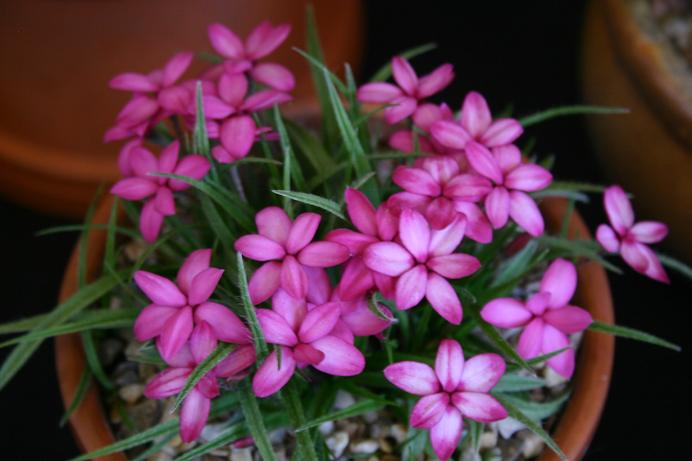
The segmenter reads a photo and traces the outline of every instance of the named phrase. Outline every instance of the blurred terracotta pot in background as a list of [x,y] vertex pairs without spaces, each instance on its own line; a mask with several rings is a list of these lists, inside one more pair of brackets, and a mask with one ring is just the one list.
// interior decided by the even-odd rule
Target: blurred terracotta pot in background
[[599,160],[612,181],[616,181],[635,194],[644,216],[666,222],[670,228],[669,245],[687,261],[692,261],[692,240],[689,236],[689,229],[692,224],[692,74],[684,58],[665,37],[653,18],[650,0],[593,0],[589,5],[583,37],[582,72],[584,98],[588,103],[626,107],[632,112],[624,116],[597,116],[589,118],[589,126],[598,151]]
[[290,48],[304,46],[306,4],[313,3],[324,49],[329,66],[336,67],[347,61],[357,66],[361,47],[361,4],[359,0],[335,1],[323,0],[210,0],[195,2],[181,0],[59,1],[29,1],[0,3],[0,104],[0,193],[19,203],[47,212],[75,217],[82,216],[98,184],[117,179],[116,156],[121,143],[103,144],[102,137],[130,95],[107,88],[107,83],[115,74],[125,71],[148,72],[163,65],[172,54],[180,50],[211,50],[207,40],[207,25],[213,21],[226,24],[242,37],[265,18],[275,23],[290,23],[293,29],[288,39],[272,56],[272,60],[288,66],[296,75],[295,106],[307,105],[312,95],[312,82],[306,62]]

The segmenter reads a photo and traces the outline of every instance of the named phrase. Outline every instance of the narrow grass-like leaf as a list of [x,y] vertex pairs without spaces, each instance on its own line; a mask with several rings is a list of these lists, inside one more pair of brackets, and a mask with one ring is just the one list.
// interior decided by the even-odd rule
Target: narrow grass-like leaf
[[549,353],[540,355],[536,357],[527,360],[526,362],[531,366],[537,366],[558,355],[569,349],[569,346],[564,348],[558,349]]
[[524,272],[527,267],[538,250],[538,243],[531,239],[521,250],[511,257],[504,261],[490,287],[493,288],[503,285]]
[[[108,230],[110,226],[107,224],[93,224],[89,225],[79,224],[67,225],[50,227],[37,232],[34,235],[38,237],[68,232],[82,232],[87,229],[92,230]],[[135,230],[119,226],[115,226],[115,232],[132,238],[139,238],[140,234]]]
[[96,378],[105,389],[111,390],[115,387],[105,372],[101,364],[93,334],[91,331],[83,331],[80,335],[82,339],[82,343],[87,364],[95,378]]
[[615,273],[621,274],[622,272],[618,267],[605,260],[599,253],[600,249],[599,245],[595,242],[591,240],[573,240],[547,235],[542,235],[536,239],[549,248],[563,251],[566,255],[576,257],[584,257],[596,261],[607,269]]
[[243,257],[241,253],[237,251],[236,258],[238,277],[238,284],[242,303],[246,320],[249,326],[253,336],[253,340],[257,356],[257,362],[261,363],[268,353],[268,347],[265,340],[255,312],[255,308],[251,301],[248,288],[248,282]]
[[159,438],[161,440],[156,441],[149,447],[144,451],[130,461],[144,461],[149,459],[160,451],[174,439],[178,435],[175,433],[171,433]]
[[296,429],[296,432],[304,431],[311,428],[326,422],[344,419],[361,415],[372,411],[376,411],[382,408],[385,404],[380,400],[362,400],[348,407],[322,416],[314,419],[304,424]]
[[202,362],[198,364],[190,375],[181,391],[177,396],[171,409],[171,413],[177,410],[189,393],[202,378],[206,375],[231,352],[234,346],[229,343],[220,343],[213,352],[210,353]]
[[496,397],[505,408],[510,416],[523,424],[542,439],[545,444],[549,447],[564,461],[568,461],[568,459],[562,450],[547,432],[542,428],[541,424],[528,417],[508,400],[505,396],[496,395]]
[[201,81],[197,81],[195,85],[195,124],[193,136],[193,146],[196,153],[203,155],[212,161],[210,146],[206,124],[206,119],[203,104],[203,90]]
[[79,406],[85,395],[91,381],[92,374],[89,367],[84,367],[81,375],[80,380],[72,400],[66,410],[59,423],[59,426],[62,427],[66,424],[72,414]]
[[[501,396],[503,400],[509,402],[524,414],[525,416],[538,423],[558,412],[569,398],[570,394],[566,393],[561,396],[553,400],[542,402],[538,402],[520,398],[515,395],[510,395],[502,394]],[[497,396],[495,389],[493,391],[493,395]]]
[[589,331],[593,331],[631,339],[652,344],[679,352],[681,351],[681,347],[673,343],[648,333],[628,327],[606,324],[599,321],[594,321],[588,328]]
[[427,434],[423,429],[410,428],[407,433],[409,436],[400,446],[402,453],[402,461],[417,461],[421,459],[427,442]]
[[480,447],[480,439],[483,432],[484,427],[484,423],[477,422],[472,420],[468,420],[468,434],[471,451],[476,455],[478,454]]
[[30,330],[39,326],[43,322],[44,322],[48,314],[41,314],[39,315],[30,317],[8,322],[0,325],[0,335],[5,334],[10,334],[22,332]]
[[84,229],[81,234],[78,244],[77,282],[78,288],[81,288],[87,284],[87,276],[88,240],[90,229],[96,209],[102,195],[103,185],[100,185],[93,198],[87,210],[84,221]]
[[[299,394],[295,384],[295,380],[290,380],[283,388],[281,392],[283,399],[285,408],[292,425],[295,428],[300,428],[306,423],[303,408]],[[313,441],[309,431],[297,431],[295,434],[298,454],[301,461],[317,461],[317,457]]]
[[606,187],[602,185],[598,184],[587,183],[574,181],[553,181],[547,189],[567,190],[583,192],[592,193],[603,193]]
[[515,373],[505,373],[493,389],[494,392],[520,392],[540,388],[546,385],[545,381],[537,377],[520,375]]
[[676,271],[690,279],[692,279],[692,268],[683,262],[669,256],[661,253],[656,253],[663,265],[668,267]]
[[[428,52],[435,49],[438,44],[431,42],[409,49],[397,54],[397,55],[406,59],[411,59],[417,56]],[[382,81],[387,79],[392,75],[391,63],[388,63],[381,67],[370,79],[371,82]]]
[[588,114],[594,115],[597,114],[624,114],[629,113],[629,109],[625,108],[601,106],[577,105],[573,105],[571,106],[565,106],[555,107],[520,118],[519,121],[523,127],[527,127],[536,124],[558,117],[571,115]]
[[220,241],[225,251],[230,252],[234,251],[232,242],[235,240],[234,235],[229,228],[227,224],[221,216],[213,201],[207,196],[203,196],[200,201],[202,210],[214,234]]
[[320,172],[326,169],[331,169],[335,164],[334,160],[329,154],[322,143],[318,138],[305,128],[289,119],[284,121],[288,135],[293,145],[296,146],[296,150],[301,153],[305,157],[316,172]]
[[[274,117],[274,123],[279,135],[281,148],[283,156],[283,190],[291,192],[291,179],[293,154],[291,146],[278,106],[275,105],[273,109]],[[293,218],[293,206],[291,200],[287,196],[283,196],[283,207],[290,218]]]
[[336,202],[317,195],[301,192],[294,192],[286,190],[273,190],[272,192],[276,194],[287,198],[293,200],[322,209],[344,220],[346,219],[341,211],[341,207]]
[[319,71],[324,73],[325,75],[334,86],[336,86],[341,93],[347,93],[347,86],[339,78],[339,77],[326,67],[326,65],[317,58],[311,55],[311,53],[307,52],[296,47],[292,49],[309,61],[310,65],[315,67],[319,69]]
[[261,414],[257,400],[252,390],[249,381],[242,385],[240,403],[245,419],[245,423],[253,438],[255,445],[264,461],[275,461],[276,459],[268,433]]
[[109,216],[105,248],[104,261],[104,266],[109,267],[114,269],[116,266],[116,254],[115,243],[117,219],[117,214],[119,203],[119,198],[114,196]]
[[175,458],[174,461],[188,461],[197,459],[201,459],[202,456],[214,450],[228,445],[247,434],[247,429],[243,427],[242,423],[237,423],[230,426],[221,432],[213,439],[205,443],[203,443]]

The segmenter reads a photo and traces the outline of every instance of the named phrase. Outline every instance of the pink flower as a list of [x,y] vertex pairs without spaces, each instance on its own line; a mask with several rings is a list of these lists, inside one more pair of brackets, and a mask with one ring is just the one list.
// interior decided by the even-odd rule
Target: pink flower
[[110,87],[118,90],[131,91],[134,95],[117,116],[115,126],[108,130],[105,136],[106,142],[136,135],[142,137],[150,126],[157,121],[162,119],[171,114],[184,114],[185,108],[180,106],[181,94],[186,90],[175,84],[185,72],[191,63],[194,56],[192,52],[180,52],[173,56],[162,69],[158,69],[146,75],[129,72],[117,75],[109,83]]
[[384,375],[393,384],[406,392],[423,397],[415,405],[410,416],[410,425],[415,428],[428,429],[433,450],[442,461],[449,459],[459,445],[463,429],[463,417],[482,423],[489,423],[501,420],[507,417],[507,410],[489,393],[505,372],[505,362],[499,355],[491,353],[479,354],[465,361],[462,348],[456,340],[441,340],[436,356],[434,369],[424,363],[409,361],[395,363],[385,368]]
[[492,230],[488,221],[478,207],[468,200],[479,199],[490,190],[487,181],[477,175],[461,174],[458,163],[450,157],[437,156],[417,159],[413,167],[401,166],[397,167],[392,176],[393,182],[405,190],[390,197],[387,203],[395,209],[413,208],[425,215],[433,229],[441,229],[447,226],[461,213],[467,217],[467,234],[475,240],[487,243],[492,239]]
[[340,264],[348,259],[349,253],[346,247],[338,243],[327,241],[312,242],[322,217],[315,213],[302,213],[292,222],[286,213],[278,207],[267,207],[257,213],[255,220],[259,233],[242,236],[235,243],[235,249],[249,259],[265,262],[252,276],[249,283],[249,291],[253,304],[258,304],[269,298],[281,287],[295,298],[304,299],[308,289],[308,280],[304,267],[331,267]]
[[[195,441],[200,435],[210,414],[211,400],[220,394],[219,387],[213,371],[204,376],[187,395],[183,402],[180,413],[180,434],[183,442],[188,443]],[[165,399],[181,392],[191,374],[198,363],[187,350],[183,349],[178,353],[176,358],[172,360],[171,367],[159,373],[150,380],[145,387],[144,394],[149,399]]]
[[402,210],[399,223],[399,237],[401,244],[393,242],[378,242],[367,247],[364,253],[363,260],[371,270],[393,277],[397,277],[395,299],[397,308],[403,310],[416,306],[423,298],[427,299],[435,310],[449,322],[457,325],[461,322],[463,313],[461,303],[454,289],[447,279],[458,279],[474,273],[481,265],[474,256],[460,253],[453,253],[463,238],[466,218],[458,217],[445,228],[438,230],[431,229],[429,224],[423,215],[412,209]]
[[291,72],[283,66],[275,63],[258,63],[257,61],[273,52],[286,38],[290,32],[291,26],[284,24],[275,27],[265,20],[254,29],[243,43],[238,36],[222,24],[217,23],[211,24],[208,28],[208,34],[212,47],[226,60],[224,64],[225,69],[228,74],[249,73],[253,79],[274,89],[284,92],[291,91],[295,85],[295,79]]
[[[268,90],[260,91],[248,96],[248,83],[246,77],[242,74],[236,74],[232,75],[224,74],[219,79],[217,86],[218,96],[211,95],[205,96],[203,103],[209,131],[220,138],[221,144],[212,149],[213,156],[221,163],[229,163],[247,156],[256,138],[268,130],[257,126],[251,114],[291,100],[291,96],[286,93],[274,90]],[[190,112],[194,114],[194,103],[190,107]]]
[[216,346],[218,340],[242,345],[251,343],[250,332],[238,317],[228,308],[220,304],[208,301],[215,289],[224,271],[210,266],[211,250],[203,249],[191,253],[180,268],[175,283],[154,273],[140,270],[135,273],[134,281],[153,303],[142,310],[134,324],[135,337],[140,341],[156,338],[158,349],[165,361],[170,361],[190,339],[190,348],[193,358],[200,363]]
[[337,376],[353,376],[362,372],[365,362],[363,355],[349,340],[342,337],[335,330],[341,314],[339,306],[335,303],[327,303],[309,310],[304,300],[300,300],[284,295],[280,292],[273,298],[272,309],[257,309],[256,314],[266,341],[280,348],[270,353],[259,368],[253,379],[252,385],[254,393],[260,397],[266,397],[277,392],[289,381],[295,370],[296,366],[300,368],[311,366],[325,373]]
[[[577,275],[575,266],[570,262],[563,259],[556,259],[547,269],[541,281],[539,291],[523,303],[511,298],[498,298],[487,303],[481,311],[482,318],[487,322],[501,328],[510,328],[523,327],[517,348],[519,354],[523,359],[528,359],[569,347],[570,343],[567,335],[585,330],[593,322],[589,311],[568,304],[576,289]],[[575,358],[574,350],[569,349],[547,360],[547,364],[563,377],[570,378],[574,372]]]
[[623,189],[618,186],[609,186],[604,193],[604,204],[611,226],[602,223],[597,229],[596,236],[598,241],[605,250],[612,253],[619,252],[626,263],[638,272],[664,283],[669,283],[669,279],[657,256],[646,244],[656,243],[664,239],[668,232],[667,226],[661,222],[649,221],[634,222],[634,214],[629,200]]
[[395,238],[398,231],[398,219],[385,204],[376,209],[362,192],[348,187],[345,192],[345,199],[347,212],[354,226],[359,232],[348,229],[336,229],[328,233],[325,239],[346,246],[350,252],[351,257],[345,267],[336,290],[336,295],[340,299],[350,301],[361,298],[376,285],[386,298],[393,296],[393,278],[370,270],[362,261],[362,253],[368,245],[380,241],[389,241]]
[[400,57],[394,57],[391,64],[393,77],[397,85],[383,82],[368,83],[359,88],[357,94],[358,100],[364,102],[391,105],[384,110],[385,120],[390,124],[395,124],[412,115],[416,118],[418,112],[422,110],[424,106],[419,106],[421,101],[445,88],[452,80],[454,76],[452,64],[443,64],[428,75],[419,78],[407,60]]
[[523,128],[517,120],[509,118],[504,118],[493,120],[486,101],[482,95],[476,92],[469,92],[465,98],[462,107],[459,120],[457,122],[446,120],[440,120],[433,123],[430,127],[430,131],[435,139],[445,147],[458,150],[465,149],[466,143],[473,140],[489,148],[503,146],[510,144],[522,134]]
[[510,216],[523,229],[533,236],[541,235],[544,230],[544,220],[535,202],[526,192],[531,192],[543,189],[552,182],[552,175],[544,168],[535,164],[522,164],[521,159],[521,153],[515,145],[509,145],[493,148],[492,152],[480,144],[470,140],[466,145],[465,151],[468,160],[473,169],[485,178],[490,181],[491,189],[484,199],[485,212],[494,229],[498,229],[504,226]]
[[153,173],[171,173],[199,180],[205,176],[210,167],[209,161],[201,155],[188,155],[179,161],[179,141],[174,141],[165,148],[158,159],[148,150],[140,146],[132,146],[127,153],[127,160],[133,176],[122,179],[113,185],[110,192],[118,197],[128,200],[142,200],[147,199],[142,209],[140,217],[140,230],[145,240],[151,243],[156,240],[160,232],[164,217],[174,215],[176,210],[173,192],[189,189],[189,184],[179,180],[149,175]]

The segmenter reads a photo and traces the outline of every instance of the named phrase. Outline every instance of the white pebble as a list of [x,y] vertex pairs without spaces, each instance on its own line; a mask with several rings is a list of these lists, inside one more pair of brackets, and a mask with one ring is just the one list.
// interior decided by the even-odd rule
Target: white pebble
[[395,424],[391,426],[390,435],[395,439],[397,443],[401,443],[405,441],[407,437],[407,429],[401,424]]
[[232,448],[230,452],[230,458],[229,456],[230,461],[253,461],[252,454],[252,447],[248,447],[240,449]]
[[488,431],[482,433],[479,440],[480,448],[491,448],[496,446],[498,438],[496,430]]
[[349,435],[345,432],[340,431],[335,433],[331,436],[327,438],[325,442],[334,457],[337,458],[342,455],[344,451],[348,445],[349,441]]
[[525,438],[523,442],[522,453],[525,458],[531,458],[539,455],[543,450],[543,446],[544,444],[541,438],[534,434],[530,434]]
[[340,390],[337,393],[334,404],[335,408],[340,410],[349,407],[355,403],[355,399],[350,393]]
[[374,440],[364,440],[355,442],[350,445],[351,450],[353,453],[368,454],[376,452],[379,446],[378,442]]
[[332,421],[327,421],[327,422],[320,424],[318,428],[319,432],[324,436],[331,434],[334,430],[334,422]]
[[546,383],[547,387],[556,387],[563,384],[567,382],[568,380],[556,372],[550,367],[546,367],[544,370],[544,379]]
[[128,403],[133,404],[143,395],[144,385],[140,384],[128,384],[119,389],[118,393],[121,399]]
[[508,417],[496,423],[495,423],[498,430],[503,439],[507,439],[511,438],[514,433],[525,428],[525,426],[520,422],[510,417]]

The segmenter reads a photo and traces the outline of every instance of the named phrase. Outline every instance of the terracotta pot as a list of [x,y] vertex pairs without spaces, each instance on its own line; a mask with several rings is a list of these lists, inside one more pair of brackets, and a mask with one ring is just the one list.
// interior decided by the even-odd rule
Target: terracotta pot
[[211,0],[192,2],[184,0],[54,1],[27,0],[20,2],[3,2],[0,8],[0,106],[0,192],[13,200],[41,211],[80,218],[99,184],[117,179],[116,156],[121,143],[103,144],[102,137],[129,96],[123,92],[111,90],[106,85],[115,74],[128,70],[146,72],[160,67],[175,52],[181,50],[210,50],[205,29],[210,22],[222,22],[244,36],[263,19],[292,24],[293,30],[287,41],[271,58],[290,67],[296,75],[297,85],[295,94],[300,106],[312,97],[312,81],[306,61],[291,49],[294,45],[305,49],[305,6],[313,3],[328,65],[336,68],[347,62],[358,65],[361,46],[361,1],[355,0],[334,2],[329,0]]
[[[579,350],[576,372],[573,381],[573,392],[555,430],[552,435],[571,461],[575,461],[583,456],[597,427],[608,392],[614,353],[614,340],[611,336],[586,331]],[[81,404],[70,418],[70,424],[80,448],[86,452],[113,443],[115,439],[110,429],[96,385],[93,381]],[[579,265],[578,273],[578,286],[573,303],[589,310],[594,319],[607,323],[613,323],[614,317],[610,290],[605,270],[593,261]],[[56,338],[56,361],[58,378],[64,403],[67,407],[75,394],[85,363],[84,355],[79,335],[73,334]],[[105,244],[105,231],[92,231],[89,236],[87,265],[89,276],[93,278],[100,270]],[[559,228],[567,209],[565,201],[560,199],[544,200],[541,206],[549,229],[554,230]],[[68,263],[60,294],[60,301],[64,301],[75,292],[77,284],[76,272],[78,257],[76,248]],[[589,231],[581,217],[575,212],[570,219],[569,238],[586,238],[590,236]],[[94,223],[107,223],[112,202],[109,196],[99,207],[94,218]],[[556,461],[559,459],[547,448],[538,461]],[[120,453],[99,459],[111,461],[125,461],[126,457]]]
[[598,151],[598,158],[610,178],[635,194],[643,216],[666,222],[670,228],[669,244],[688,261],[692,261],[692,242],[689,238],[689,227],[692,223],[692,103],[692,75],[680,55],[676,56],[665,38],[658,35],[657,29],[647,13],[649,1],[601,0],[591,2],[588,9],[583,35],[582,80],[584,99],[591,104],[628,107],[631,114],[614,116],[592,116],[588,120],[592,136]]

